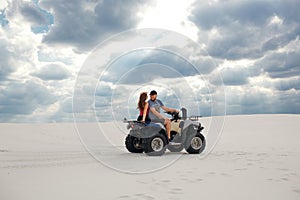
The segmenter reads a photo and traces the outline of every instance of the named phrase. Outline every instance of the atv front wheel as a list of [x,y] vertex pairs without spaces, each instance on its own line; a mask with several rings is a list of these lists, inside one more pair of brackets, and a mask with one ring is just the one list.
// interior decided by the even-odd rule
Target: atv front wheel
[[206,143],[205,137],[200,133],[198,132],[195,136],[191,137],[190,136],[186,142],[186,151],[190,154],[199,154],[205,149]]
[[160,134],[157,134],[149,138],[144,139],[144,149],[146,154],[150,156],[159,156],[163,155],[166,150],[166,146],[167,142],[165,137],[164,136]]
[[142,140],[139,138],[133,136],[129,134],[129,136],[128,134],[125,141],[125,145],[128,151],[132,153],[143,153],[144,149],[143,151],[142,144]]

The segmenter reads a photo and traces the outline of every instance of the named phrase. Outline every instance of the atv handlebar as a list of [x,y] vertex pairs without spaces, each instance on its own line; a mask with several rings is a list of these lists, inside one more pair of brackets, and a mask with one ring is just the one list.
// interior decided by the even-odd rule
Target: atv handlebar
[[184,120],[188,119],[192,121],[198,121],[200,117],[201,118],[202,116],[201,115],[197,115],[187,116],[187,110],[184,108],[179,109],[182,111],[182,115],[180,118],[179,113],[180,112],[165,112],[168,114],[172,116],[171,122],[172,121],[174,121],[174,119],[177,123],[177,120],[181,120],[180,119]]
[[171,121],[175,121],[178,122],[176,121],[181,119],[180,115],[179,117],[179,112],[165,112],[168,114],[172,116],[172,117]]

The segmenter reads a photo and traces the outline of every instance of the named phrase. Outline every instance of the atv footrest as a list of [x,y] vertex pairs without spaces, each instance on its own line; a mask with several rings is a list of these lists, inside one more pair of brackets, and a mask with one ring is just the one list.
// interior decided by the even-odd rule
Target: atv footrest
[[173,145],[171,146],[175,145],[173,146],[177,145],[181,145],[183,143],[173,142],[169,142],[169,145]]

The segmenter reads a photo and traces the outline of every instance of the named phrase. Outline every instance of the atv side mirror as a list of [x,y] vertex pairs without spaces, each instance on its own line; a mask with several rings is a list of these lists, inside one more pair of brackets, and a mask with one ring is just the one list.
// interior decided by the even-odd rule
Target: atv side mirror
[[182,119],[185,120],[187,119],[187,109],[185,108],[181,108],[182,114]]

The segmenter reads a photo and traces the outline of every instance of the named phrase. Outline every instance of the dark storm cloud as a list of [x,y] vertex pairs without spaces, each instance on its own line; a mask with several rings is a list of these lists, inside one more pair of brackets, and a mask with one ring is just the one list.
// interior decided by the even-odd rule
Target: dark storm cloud
[[270,7],[270,3],[261,1],[220,1],[220,2],[210,5],[199,4],[195,4],[195,8],[193,12],[193,16],[191,18],[197,25],[203,29],[209,30],[214,27],[221,27],[226,26],[233,23],[237,21],[242,24],[247,25],[255,25],[260,26],[264,24],[266,18],[272,14],[272,8]]
[[42,7],[51,12],[54,16],[54,24],[48,34],[44,37],[43,41],[47,43],[69,44],[76,46],[80,50],[84,50],[89,49],[97,45],[101,41],[116,33],[135,27],[139,19],[138,20],[137,14],[142,7],[145,1],[141,0],[136,1],[132,0],[125,1],[119,0],[85,1],[77,0],[69,1],[51,0],[47,0],[40,3]]
[[48,24],[48,20],[46,16],[37,6],[37,5],[32,2],[22,2],[22,4],[20,4],[20,11],[23,16],[34,25]]
[[[154,50],[149,53],[148,55],[144,57],[140,63],[140,64],[153,63],[158,63],[162,65],[168,66],[173,69],[177,71],[179,75],[185,76],[189,76],[198,75],[199,73],[203,74],[207,74],[211,72],[215,69],[215,65],[209,57],[199,56],[196,60],[192,60],[196,66],[194,66],[184,57],[181,56],[183,55],[178,55],[171,52],[160,50]],[[173,47],[174,49],[177,47]],[[178,48],[177,49],[179,52]]]
[[64,67],[62,65],[56,64],[50,64],[45,66],[44,66],[39,70],[35,72],[34,71],[31,75],[35,76],[43,80],[61,80],[69,78],[71,75],[69,71]]
[[272,37],[264,42],[262,45],[262,51],[266,51],[275,50],[279,48],[283,47],[289,43],[291,41],[297,38],[300,34],[300,26],[296,28],[295,27],[295,31],[291,33],[284,34],[280,34],[282,35]]
[[256,68],[261,68],[272,78],[282,78],[289,77],[300,76],[300,52],[292,51],[290,52],[272,53],[256,63],[255,62]]
[[[194,9],[190,18],[200,29],[199,37],[204,39],[206,34],[209,53],[213,56],[217,57],[230,59],[251,58],[258,58],[263,56],[265,51],[272,50],[285,45],[299,36],[300,32],[298,9],[300,5],[300,1],[293,0],[287,1],[229,1],[214,3],[211,5],[198,3],[194,5]],[[276,24],[270,25],[271,20],[275,15],[282,20],[282,24]],[[213,37],[209,31],[214,30],[218,31],[218,36]]]
[[241,103],[242,107],[241,113],[246,114],[259,114],[274,113],[281,114],[279,113],[288,114],[299,114],[299,110],[300,106],[299,100],[298,100],[300,97],[299,93],[289,92],[290,91],[282,92],[283,91],[275,93],[272,95],[268,95],[261,92],[262,93],[254,93],[245,94],[243,98]]
[[49,24],[49,20],[47,15],[45,11],[44,13],[38,6],[38,5],[33,2],[29,2],[18,0],[14,0],[16,1],[9,2],[8,6],[5,11],[6,11],[7,17],[8,20],[20,14],[24,17],[25,21],[27,21],[31,23],[31,25],[36,26],[47,25]]
[[195,63],[200,66],[200,70],[199,70],[185,59],[173,53],[167,51],[161,50],[149,50],[144,50],[134,51],[120,57],[111,64],[106,71],[107,73],[101,77],[101,80],[112,82],[118,82],[125,84],[138,84],[150,82],[156,79],[161,78],[175,78],[182,77],[193,76],[201,74],[205,74],[213,70],[214,66],[209,58],[198,58]]
[[210,79],[212,84],[216,86],[221,86],[223,85],[228,86],[240,86],[247,85],[249,82],[249,78],[255,76],[259,75],[261,73],[256,69],[258,68],[250,67],[237,66],[233,67],[226,67],[222,69],[218,69],[218,72],[214,72],[210,75],[211,77]]
[[253,64],[244,66],[233,66],[228,68],[218,69],[224,82],[214,80],[215,72],[212,73],[212,84],[219,86],[224,83],[226,92],[227,114],[234,114],[284,113],[299,113],[299,99],[300,56],[298,42],[300,34],[300,17],[298,9],[300,6],[299,0],[275,1],[232,1],[230,0],[205,3],[197,1],[194,5],[194,9],[191,14],[190,18],[199,29],[199,40],[205,44],[210,55],[215,59],[225,59],[229,61],[228,63],[245,59],[253,61]]
[[296,78],[286,79],[280,80],[275,83],[275,88],[280,91],[285,91],[293,89],[298,90],[300,90],[300,77],[298,77]]
[[[28,81],[23,83],[19,82],[12,82],[6,86],[2,86],[0,90],[0,108],[1,118],[6,114],[15,115],[28,115],[32,113],[41,106],[49,105],[55,101],[55,97],[49,92],[47,88],[35,82],[31,81]],[[6,121],[11,119],[1,119]]]
[[250,87],[246,86],[242,88],[244,89],[233,87],[226,87],[226,113],[230,115],[235,114],[261,114],[282,113],[299,114],[299,101],[297,100],[300,96],[300,92],[290,90],[284,91],[278,91],[274,90],[273,92],[265,91],[267,90],[262,90],[258,87]]
[[243,85],[248,83],[248,78],[249,74],[248,74],[246,69],[240,68],[228,68],[221,70],[221,73],[220,71],[223,81],[223,83],[226,85]]

